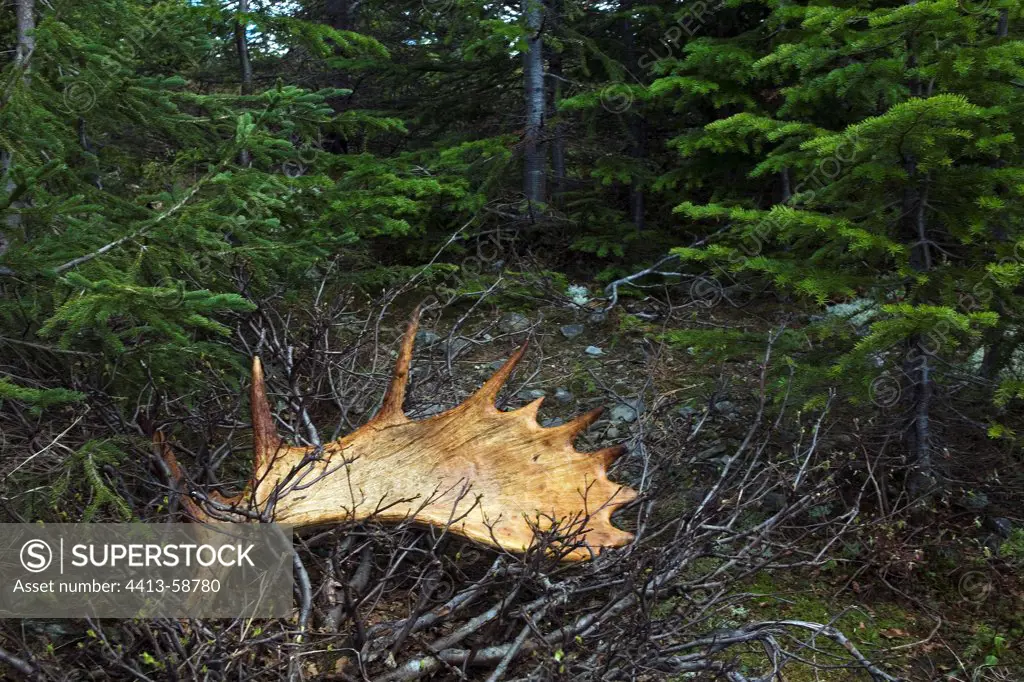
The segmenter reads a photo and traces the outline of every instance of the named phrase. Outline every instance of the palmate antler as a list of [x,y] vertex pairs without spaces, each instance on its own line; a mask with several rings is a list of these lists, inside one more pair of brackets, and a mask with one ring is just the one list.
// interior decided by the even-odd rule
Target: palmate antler
[[[287,446],[278,435],[267,399],[261,362],[254,357],[251,396],[255,456],[253,477],[245,492],[233,498],[210,494],[211,508],[269,512],[275,522],[297,526],[322,526],[373,517],[385,521],[411,520],[449,529],[474,540],[515,552],[527,551],[535,541],[535,531],[550,529],[555,524],[581,531],[582,542],[564,551],[566,560],[583,560],[606,548],[628,544],[633,535],[612,526],[610,518],[614,510],[636,498],[636,491],[608,480],[606,469],[625,449],[617,445],[588,454],[576,451],[572,440],[601,415],[600,407],[562,426],[542,428],[535,419],[543,397],[515,411],[502,412],[495,407],[496,396],[527,349],[525,343],[473,396],[453,409],[419,421],[411,421],[402,411],[418,320],[416,312],[404,336],[393,377],[377,416],[351,434],[319,448]],[[182,471],[161,435],[157,440],[172,477],[183,480]],[[200,522],[221,514],[207,512],[189,498],[184,498],[186,512]]]

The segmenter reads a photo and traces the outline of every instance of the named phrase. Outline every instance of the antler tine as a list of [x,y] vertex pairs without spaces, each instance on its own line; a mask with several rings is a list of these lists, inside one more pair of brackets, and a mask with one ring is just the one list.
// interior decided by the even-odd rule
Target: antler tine
[[252,423],[254,434],[254,465],[257,478],[266,470],[275,454],[281,446],[283,442],[277,432],[267,396],[263,369],[259,357],[254,357],[252,367],[251,404]]
[[516,412],[525,416],[528,417],[528,421],[536,422],[539,409],[545,398],[542,396],[519,408]]
[[[186,477],[162,431],[156,431],[153,435],[153,444],[160,457],[166,465],[171,481],[172,487],[180,489],[186,482]],[[179,500],[187,515],[196,520],[202,520],[208,516],[188,495],[180,495]]]
[[402,408],[404,402],[413,352],[421,311],[419,306],[414,311],[402,341],[392,379],[384,397],[381,409],[373,422],[394,424],[408,421]]
[[551,430],[556,430],[567,435],[571,439],[583,431],[597,420],[604,411],[604,407],[597,407],[563,425],[555,427],[551,427]]
[[603,468],[607,469],[620,457],[627,451],[626,446],[621,444],[608,447],[589,453],[589,456],[598,460],[602,463]]
[[509,358],[481,387],[465,403],[482,404],[493,407],[499,392],[527,350],[529,342],[525,341]]

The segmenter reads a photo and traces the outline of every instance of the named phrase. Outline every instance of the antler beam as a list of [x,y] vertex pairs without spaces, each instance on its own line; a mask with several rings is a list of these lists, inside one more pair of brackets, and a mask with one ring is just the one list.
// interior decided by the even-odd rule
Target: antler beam
[[[542,428],[535,419],[543,397],[511,413],[499,411],[494,404],[499,392],[526,351],[526,343],[467,401],[443,413],[413,422],[402,412],[419,315],[417,310],[403,338],[395,371],[377,416],[351,434],[318,448],[289,446],[278,436],[266,394],[261,360],[253,359],[251,403],[254,438],[254,472],[246,491],[236,497],[210,496],[215,508],[254,512],[294,526],[324,526],[373,517],[383,521],[412,520],[448,529],[482,543],[521,553],[533,546],[537,530],[576,528],[584,541],[565,551],[565,560],[584,560],[606,548],[626,545],[633,536],[611,525],[612,512],[636,498],[635,490],[609,481],[606,469],[625,449],[620,445],[585,454],[574,449],[573,439],[600,416],[601,407],[558,427]],[[157,441],[172,476],[183,481],[183,472],[161,435]],[[184,509],[199,522],[212,515],[188,499]]]

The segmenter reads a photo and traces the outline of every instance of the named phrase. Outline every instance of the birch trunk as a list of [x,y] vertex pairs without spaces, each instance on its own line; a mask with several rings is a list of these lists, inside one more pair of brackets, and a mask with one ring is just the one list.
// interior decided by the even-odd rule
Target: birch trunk
[[523,55],[524,88],[526,121],[524,141],[524,174],[523,189],[527,200],[530,204],[546,202],[545,184],[546,162],[545,145],[542,137],[546,104],[545,99],[542,35],[544,17],[542,0],[523,0],[522,5],[528,31],[527,48]]
[[[238,7],[238,15],[236,19],[234,28],[235,40],[238,57],[241,82],[241,95],[246,96],[253,94],[253,73],[248,49],[246,32],[247,23],[241,15],[248,13],[248,0],[239,0]],[[239,153],[239,166],[249,167],[251,159],[249,150],[243,148]]]
[[[35,28],[34,11],[34,0],[16,0],[17,41],[14,64],[16,68],[22,70],[22,85],[27,86],[30,82],[30,75],[28,69],[30,57],[35,48],[35,39],[32,34]],[[7,232],[0,232],[0,257],[10,248],[11,235],[21,229],[21,216],[19,210],[23,204],[16,200],[9,208],[5,221]],[[16,190],[16,184],[11,176],[11,171],[14,161],[13,150],[1,150],[0,155],[0,175],[3,179],[3,186],[8,197]]]

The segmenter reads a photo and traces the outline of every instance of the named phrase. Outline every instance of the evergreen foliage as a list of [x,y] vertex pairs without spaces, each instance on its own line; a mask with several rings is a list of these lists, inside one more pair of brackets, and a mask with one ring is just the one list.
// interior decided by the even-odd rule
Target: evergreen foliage
[[[868,400],[872,381],[885,371],[902,374],[914,385],[911,400],[921,406],[925,390],[962,380],[965,360],[979,351],[985,354],[985,379],[996,381],[990,394],[1003,401],[1014,392],[1004,373],[1016,349],[1021,263],[1015,249],[1022,238],[1021,189],[1021,75],[1020,6],[1009,2],[969,8],[952,0],[897,5],[862,2],[840,6],[769,3],[767,16],[739,23],[725,35],[707,35],[685,43],[678,55],[658,60],[649,98],[668,108],[719,112],[669,140],[684,169],[705,171],[701,192],[673,208],[682,220],[723,229],[706,246],[675,249],[680,259],[740,281],[762,280],[804,302],[809,312],[833,302],[863,298],[875,304],[877,314],[863,333],[848,333],[827,318],[806,328],[823,352],[798,354],[796,361],[819,373],[821,388],[839,381],[859,400]],[[675,170],[662,183],[679,182]]]
[[[0,137],[4,168],[0,319],[7,338],[50,359],[43,377],[17,375],[27,356],[5,368],[0,398],[41,411],[77,405],[96,387],[122,411],[144,391],[195,400],[191,387],[240,375],[244,360],[228,344],[268,299],[300,303],[322,287],[372,290],[417,278],[456,298],[489,287],[499,274],[453,263],[473,248],[464,228],[508,231],[519,251],[546,254],[551,271],[572,269],[606,282],[673,254],[680,274],[712,276],[724,286],[779,293],[794,328],[778,339],[787,357],[776,379],[816,406],[837,386],[846,400],[867,405],[880,376],[897,377],[907,409],[916,415],[966,380],[961,396],[990,414],[973,416],[993,433],[1011,435],[1013,427],[998,416],[1024,395],[1022,222],[1024,49],[1020,3],[929,0],[893,4],[862,0],[837,5],[783,1],[706,4],[558,1],[542,3],[546,116],[538,140],[548,168],[546,201],[524,202],[521,170],[526,142],[522,54],[533,38],[519,3],[450,2],[398,7],[382,1],[238,5],[210,0],[58,0],[35,7],[34,48],[24,61],[13,48],[3,67]],[[747,329],[659,331],[635,320],[625,326],[715,358],[752,356],[764,335]],[[243,84],[234,27],[241,24],[254,77]],[[9,47],[20,43],[13,17],[2,17],[0,33]],[[826,311],[847,303],[858,309],[847,319]],[[921,455],[935,444],[921,434],[911,448]]]
[[[535,331],[549,348],[580,343],[578,358],[549,362],[565,373],[556,395],[587,403],[602,392],[632,419],[610,419],[599,438],[633,437],[630,463],[644,457],[640,524],[656,542],[631,548],[618,573],[562,578],[567,600],[538,611],[498,609],[507,618],[535,618],[538,628],[565,635],[553,658],[532,621],[506,656],[474,624],[484,591],[460,604],[465,621],[422,618],[435,604],[415,597],[418,616],[385,635],[353,585],[379,569],[359,542],[331,554],[321,640],[242,628],[237,650],[189,633],[196,648],[178,646],[185,630],[166,627],[164,650],[190,666],[252,658],[230,672],[285,669],[263,665],[266,646],[283,650],[290,677],[353,672],[333,654],[373,641],[375,661],[355,674],[396,678],[437,673],[470,674],[444,661],[426,635],[430,628],[467,642],[466,666],[480,653],[540,660],[535,677],[606,666],[601,676],[633,676],[658,646],[673,665],[643,674],[753,674],[707,638],[672,647],[696,623],[735,626],[731,590],[780,565],[834,572],[863,560],[853,578],[896,566],[907,576],[925,560],[898,546],[917,514],[959,516],[987,539],[940,529],[943,552],[912,577],[933,580],[964,556],[988,568],[1008,558],[1020,584],[1020,406],[1024,400],[1024,6],[1015,0],[12,0],[0,8],[0,502],[7,518],[42,522],[161,520],[179,511],[166,463],[152,448],[159,429],[175,446],[199,489],[244,487],[250,473],[234,454],[244,418],[251,355],[263,355],[276,419],[287,439],[300,442],[318,410],[333,411],[337,436],[371,414],[384,353],[383,309],[395,314],[414,298],[456,314],[450,338],[417,345],[448,361],[474,346],[461,335],[480,316],[494,314],[487,341]],[[391,575],[388,591],[432,582],[442,541]],[[104,638],[104,656],[89,660],[89,670],[116,660],[126,676],[162,669],[148,650],[134,661]],[[842,528],[826,540],[843,560],[827,564],[792,531],[832,532],[825,520],[845,504]],[[647,372],[635,398],[602,381],[587,363]],[[720,586],[715,608],[690,619],[696,593],[682,576]],[[662,549],[693,532],[685,562],[659,567]],[[606,654],[592,644],[632,628],[627,651]],[[653,480],[675,486],[667,509],[646,495]],[[771,643],[783,619],[734,643]],[[684,625],[659,635],[653,625],[664,607]],[[501,605],[513,573],[488,573]],[[812,482],[836,499],[793,500]],[[395,652],[423,646],[423,658],[396,663]],[[385,301],[356,334],[366,301]],[[359,633],[340,645],[341,612]],[[753,424],[731,460],[733,429]],[[696,506],[693,525],[671,505]],[[695,505],[680,491],[712,491]],[[14,659],[0,646],[0,677]],[[846,433],[827,433],[826,412]]]

